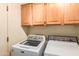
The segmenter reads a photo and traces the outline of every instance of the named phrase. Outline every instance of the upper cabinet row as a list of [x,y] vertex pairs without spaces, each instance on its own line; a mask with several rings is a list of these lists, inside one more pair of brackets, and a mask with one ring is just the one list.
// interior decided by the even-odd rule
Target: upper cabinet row
[[21,6],[21,15],[22,25],[37,25],[52,24],[78,24],[79,22],[79,4],[75,3],[77,4],[73,3],[75,4],[72,3],[68,4],[69,3],[65,4],[55,4],[57,3],[49,4],[45,4],[41,3],[43,4],[38,3],[36,4],[25,4]]

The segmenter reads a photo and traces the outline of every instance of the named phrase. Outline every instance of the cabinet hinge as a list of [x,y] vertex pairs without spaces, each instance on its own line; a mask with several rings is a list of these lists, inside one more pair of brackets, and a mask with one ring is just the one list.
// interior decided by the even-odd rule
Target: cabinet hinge
[[7,37],[7,42],[9,42],[9,37]]
[[8,11],[8,7],[7,5],[6,11]]

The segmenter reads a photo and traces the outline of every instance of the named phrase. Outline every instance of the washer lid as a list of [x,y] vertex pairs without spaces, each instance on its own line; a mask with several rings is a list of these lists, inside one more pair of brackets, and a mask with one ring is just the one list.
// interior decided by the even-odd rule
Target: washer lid
[[30,46],[34,46],[37,47],[41,42],[42,41],[31,40],[27,40],[21,43],[21,44]]

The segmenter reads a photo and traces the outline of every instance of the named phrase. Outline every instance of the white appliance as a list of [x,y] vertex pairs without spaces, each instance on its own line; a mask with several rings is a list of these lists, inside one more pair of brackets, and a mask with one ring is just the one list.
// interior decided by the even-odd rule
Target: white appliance
[[39,56],[43,55],[44,50],[45,46],[45,36],[41,35],[29,35],[27,38],[27,40],[21,42],[16,44],[17,45],[13,45],[12,48],[11,55],[14,56]]
[[78,41],[76,37],[67,36],[69,37],[61,36],[51,36],[53,35],[49,36],[49,40],[45,50],[44,52],[44,56],[79,56],[79,46],[78,43],[77,45]]

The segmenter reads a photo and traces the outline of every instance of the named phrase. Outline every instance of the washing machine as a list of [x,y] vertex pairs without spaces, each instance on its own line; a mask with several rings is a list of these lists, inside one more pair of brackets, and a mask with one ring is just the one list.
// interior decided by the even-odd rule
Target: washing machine
[[54,35],[49,35],[48,38],[49,40],[47,44],[46,48],[44,52],[44,56],[79,56],[79,47],[77,37],[71,36],[58,36],[56,35],[52,36]]
[[45,36],[43,35],[29,35],[26,40],[18,43],[12,46],[11,53],[12,56],[42,56],[44,52],[45,46]]

